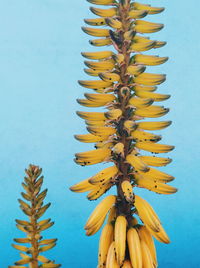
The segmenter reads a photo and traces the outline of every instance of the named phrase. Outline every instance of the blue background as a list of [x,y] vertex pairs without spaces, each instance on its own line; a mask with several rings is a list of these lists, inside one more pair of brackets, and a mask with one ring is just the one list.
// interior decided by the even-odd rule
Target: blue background
[[[89,238],[85,236],[83,226],[88,216],[97,203],[87,201],[84,194],[75,194],[68,191],[69,186],[95,173],[102,165],[82,168],[73,163],[73,153],[80,151],[89,150],[92,146],[81,144],[73,139],[73,134],[86,133],[84,123],[75,115],[75,111],[81,109],[75,99],[81,97],[86,90],[77,85],[76,81],[87,77],[82,70],[84,66],[80,52],[94,50],[88,43],[89,37],[82,33],[80,28],[83,24],[83,18],[90,18],[89,5],[86,1],[78,0],[74,1],[64,0],[0,0],[0,185],[0,267],[5,268],[12,264],[19,259],[19,253],[11,247],[12,238],[24,236],[15,227],[14,218],[26,219],[19,208],[17,201],[22,190],[21,184],[24,174],[24,170],[30,163],[41,165],[45,179],[44,187],[49,189],[47,200],[53,203],[46,215],[56,221],[55,226],[43,234],[47,238],[58,237],[58,245],[46,255],[54,259],[64,267],[83,268],[97,267],[97,251],[99,234]],[[165,118],[173,121],[173,126],[161,132],[164,137],[163,142],[176,145],[176,150],[169,154],[175,161],[164,170],[176,176],[176,181],[171,183],[179,188],[179,192],[172,196],[161,196],[144,190],[140,192],[154,207],[161,219],[172,241],[170,245],[157,244],[158,257],[161,268],[199,267],[199,241],[200,237],[199,160],[200,145],[199,108],[200,99],[199,90],[199,77],[200,47],[199,30],[200,18],[199,14],[200,2],[193,0],[187,2],[179,1],[148,0],[148,3],[166,7],[166,11],[161,14],[147,17],[149,20],[166,24],[164,30],[150,37],[168,41],[168,46],[151,52],[171,59],[163,66],[150,69],[153,73],[157,71],[166,73],[168,77],[167,81],[160,88],[160,92],[169,93],[173,96],[164,104],[172,110]]]

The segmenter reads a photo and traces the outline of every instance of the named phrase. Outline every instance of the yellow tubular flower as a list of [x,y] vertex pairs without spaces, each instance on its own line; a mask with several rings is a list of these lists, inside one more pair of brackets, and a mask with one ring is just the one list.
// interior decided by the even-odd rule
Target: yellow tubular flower
[[110,18],[106,18],[106,24],[111,27],[117,29],[118,29],[122,28],[122,24],[119,20]]
[[110,246],[113,241],[114,231],[113,225],[111,223],[107,223],[104,227],[102,231],[99,243],[99,254],[98,252],[99,265],[100,267],[104,267],[105,265],[108,252]]
[[149,249],[151,256],[152,257],[154,266],[157,267],[158,265],[157,260],[156,251],[154,243],[152,236],[148,230],[144,225],[142,225],[137,228],[137,230],[141,241],[145,242]]
[[[79,81],[80,85],[92,91],[84,94],[85,98],[76,100],[79,104],[89,109],[77,112],[78,117],[84,118],[89,134],[74,135],[77,140],[86,143],[94,143],[94,149],[76,154],[75,163],[84,166],[110,162],[111,164],[90,177],[74,185],[70,189],[75,192],[87,192],[87,199],[94,200],[100,198],[114,185],[117,189],[116,195],[106,195],[96,207],[85,225],[86,235],[93,235],[106,223],[103,228],[99,244],[98,268],[131,268],[154,267],[158,266],[153,237],[163,243],[169,243],[170,241],[155,211],[147,201],[135,194],[137,188],[143,188],[156,194],[163,194],[167,195],[175,193],[178,189],[168,184],[174,180],[173,176],[157,169],[168,164],[172,161],[169,157],[158,156],[153,154],[167,153],[174,149],[173,145],[161,144],[162,135],[153,132],[170,126],[171,120],[156,120],[170,112],[158,102],[167,100],[171,95],[161,92],[155,92],[160,84],[164,83],[166,79],[166,74],[156,74],[150,69],[167,61],[169,57],[154,55],[151,51],[148,56],[148,51],[163,47],[167,43],[163,41],[152,40],[144,34],[154,33],[161,30],[164,26],[160,23],[147,21],[148,15],[158,14],[164,11],[164,7],[156,7],[131,0],[86,0],[91,3],[99,6],[89,8],[96,17],[84,19],[86,24],[82,29],[85,33],[95,38],[88,43],[95,47],[112,46],[112,49],[105,48],[100,51],[82,52],[82,56],[87,59],[84,62],[87,67],[84,71],[92,79]],[[91,112],[90,108],[100,107],[98,111]]]
[[85,19],[84,22],[89,25],[94,26],[101,26],[107,24],[105,22],[105,18],[96,18],[94,19]]
[[134,26],[136,32],[143,33],[151,33],[156,32],[162,29],[163,28],[163,24],[149,22],[141,20],[136,20],[135,24],[135,28]]
[[86,58],[94,60],[101,60],[106,59],[112,56],[113,54],[113,52],[109,51],[103,51],[101,52],[82,52],[81,55]]
[[99,39],[91,40],[89,41],[91,45],[99,47],[104,46],[111,45],[112,42],[110,38],[103,38]]

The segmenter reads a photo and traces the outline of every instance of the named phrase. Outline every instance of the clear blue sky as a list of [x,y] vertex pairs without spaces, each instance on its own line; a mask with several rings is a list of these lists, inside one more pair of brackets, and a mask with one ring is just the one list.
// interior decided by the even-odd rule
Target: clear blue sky
[[[85,0],[70,1],[66,0],[0,0],[0,183],[0,268],[6,268],[19,258],[18,252],[10,246],[14,237],[21,237],[21,232],[16,229],[14,218],[25,218],[20,211],[17,200],[22,190],[21,184],[24,174],[24,170],[30,162],[42,166],[45,179],[45,187],[49,188],[48,201],[52,201],[52,206],[46,215],[56,221],[55,226],[45,233],[45,237],[55,237],[59,238],[57,247],[49,252],[49,256],[65,267],[82,268],[96,268],[98,239],[99,234],[89,238],[85,236],[83,228],[85,221],[97,202],[90,202],[86,200],[85,195],[71,193],[67,188],[72,184],[88,177],[98,171],[102,166],[87,168],[77,167],[73,161],[73,154],[78,151],[90,149],[91,145],[83,145],[73,139],[73,135],[85,133],[84,123],[75,115],[75,111],[81,109],[76,102],[76,98],[82,97],[85,90],[77,84],[76,80],[87,78],[83,71],[83,61],[80,51],[90,51],[89,38],[80,29],[83,24],[83,18],[90,18],[89,5]],[[159,15],[150,16],[150,20],[165,23],[165,29],[151,36],[160,40],[168,40],[168,45],[164,48],[157,50],[156,54],[163,56],[169,56],[170,60],[164,66],[152,68],[152,72],[160,71],[167,74],[167,82],[160,87],[160,92],[169,93],[173,96],[164,104],[172,110],[165,118],[173,120],[173,125],[162,132],[165,143],[176,145],[176,150],[169,155],[175,161],[164,170],[174,175],[178,178],[172,183],[179,188],[179,192],[172,196],[163,196],[148,192],[144,190],[139,192],[153,204],[171,238],[172,243],[168,245],[157,244],[160,267],[165,268],[171,267],[176,268],[184,267],[189,268],[199,267],[200,215],[199,211],[200,203],[199,157],[200,149],[200,128],[199,124],[200,104],[199,83],[200,41],[199,32],[200,18],[199,14],[200,4],[197,0],[179,1],[148,0],[148,3],[166,7],[166,11]]]

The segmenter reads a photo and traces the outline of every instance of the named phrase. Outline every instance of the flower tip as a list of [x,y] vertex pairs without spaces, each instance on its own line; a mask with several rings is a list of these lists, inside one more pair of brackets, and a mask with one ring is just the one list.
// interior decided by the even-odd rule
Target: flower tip
[[77,135],[73,135],[74,138],[77,139]]
[[82,85],[83,81],[82,80],[78,80],[78,84],[81,85]]
[[171,146],[171,151],[175,149],[175,146]]
[[73,186],[69,187],[70,192],[71,191],[75,191],[73,189]]

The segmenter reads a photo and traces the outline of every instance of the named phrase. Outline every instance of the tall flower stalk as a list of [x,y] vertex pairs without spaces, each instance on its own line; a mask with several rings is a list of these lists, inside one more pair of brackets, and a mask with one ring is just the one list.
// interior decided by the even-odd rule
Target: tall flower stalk
[[60,267],[60,264],[55,264],[54,261],[49,259],[44,256],[45,252],[53,248],[56,244],[57,239],[44,239],[41,233],[51,227],[55,223],[48,219],[40,219],[44,214],[51,204],[49,203],[45,205],[43,203],[47,193],[47,189],[41,191],[42,186],[43,182],[43,176],[41,176],[42,169],[37,166],[30,165],[26,171],[26,176],[22,185],[25,191],[21,193],[22,196],[25,201],[21,199],[17,200],[19,201],[21,210],[28,216],[28,221],[16,219],[16,225],[18,229],[22,231],[26,234],[26,238],[15,238],[14,240],[17,244],[12,245],[15,249],[19,250],[21,259],[15,262],[15,265],[9,266],[9,268],[13,268],[17,267],[26,268],[26,267],[33,268],[56,268]]
[[[106,221],[101,234],[99,245],[98,268],[115,268],[119,267],[128,268],[143,268],[158,267],[153,237],[164,243],[169,243],[169,239],[157,215],[149,203],[142,198],[135,194],[137,187],[144,188],[159,194],[174,194],[178,189],[166,184],[174,179],[174,177],[155,168],[169,164],[172,159],[153,155],[160,153],[167,153],[175,147],[159,143],[161,136],[147,131],[164,129],[170,125],[172,121],[157,121],[153,119],[166,115],[170,109],[154,104],[168,99],[171,95],[155,93],[158,85],[164,82],[167,77],[163,74],[157,74],[145,72],[148,66],[160,65],[168,60],[168,58],[151,55],[141,53],[164,46],[166,42],[152,40],[142,34],[157,32],[163,28],[163,24],[149,22],[142,19],[146,16],[162,12],[164,8],[154,7],[129,0],[88,0],[91,4],[109,6],[107,9],[93,7],[89,9],[99,18],[85,19],[85,23],[90,25],[82,28],[85,33],[100,38],[91,40],[90,44],[96,47],[113,46],[113,50],[96,52],[85,52],[81,54],[88,59],[85,64],[88,68],[83,70],[92,77],[99,77],[95,80],[79,81],[79,85],[92,90],[96,93],[85,93],[85,99],[78,99],[78,103],[86,107],[104,107],[108,110],[104,112],[76,112],[79,116],[85,120],[89,134],[78,135],[74,136],[79,141],[87,143],[95,143],[95,149],[90,151],[77,153],[75,161],[78,165],[86,166],[110,161],[110,166],[87,179],[71,187],[72,192],[89,192],[87,196],[88,200],[96,200],[115,185],[117,189],[116,195],[108,195],[100,202],[90,216],[85,226],[87,235],[94,235]],[[103,28],[94,28],[89,26],[103,26]]]

